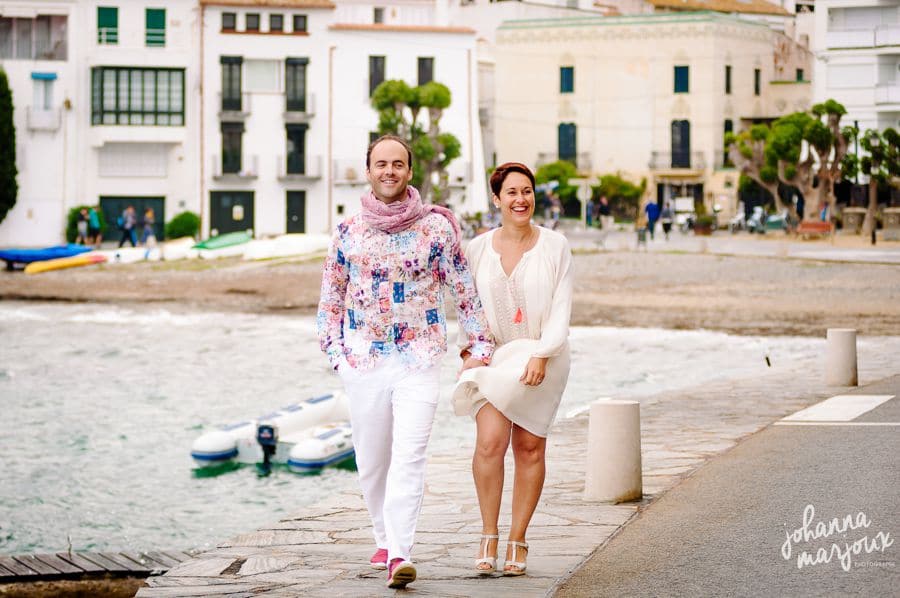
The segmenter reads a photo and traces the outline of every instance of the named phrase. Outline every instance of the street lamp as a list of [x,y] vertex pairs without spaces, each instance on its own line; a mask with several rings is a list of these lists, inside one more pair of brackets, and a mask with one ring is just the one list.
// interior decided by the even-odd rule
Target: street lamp
[[871,215],[871,244],[876,245],[876,224],[874,220],[874,213],[877,209],[877,185],[876,174],[880,167],[880,158],[878,150],[880,145],[880,139],[877,133],[870,136],[869,143],[871,149],[870,154],[869,201],[869,213],[867,216]]

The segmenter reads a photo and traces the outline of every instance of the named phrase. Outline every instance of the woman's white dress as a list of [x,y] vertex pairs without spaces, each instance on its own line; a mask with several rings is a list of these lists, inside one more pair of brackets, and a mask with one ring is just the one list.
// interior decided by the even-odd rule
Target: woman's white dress
[[[469,242],[466,254],[490,328],[498,344],[489,367],[472,368],[463,372],[453,392],[454,411],[458,415],[474,415],[488,401],[514,423],[538,436],[545,437],[554,420],[568,377],[570,364],[568,338],[572,296],[571,250],[563,234],[538,226],[539,237],[534,247],[525,253],[509,276],[504,272],[499,255],[493,248],[494,229]],[[527,386],[519,380],[532,356],[549,358],[544,382],[537,386]]]

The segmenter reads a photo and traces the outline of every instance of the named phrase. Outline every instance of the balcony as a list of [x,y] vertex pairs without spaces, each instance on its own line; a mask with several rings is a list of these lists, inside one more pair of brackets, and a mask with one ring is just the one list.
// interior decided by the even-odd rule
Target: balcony
[[50,109],[42,109],[31,107],[26,107],[26,124],[28,129],[34,131],[55,131],[59,129],[61,124],[61,110],[56,108]]
[[884,25],[875,28],[875,46],[900,46],[900,25]]
[[221,155],[213,154],[211,157],[211,171],[213,180],[231,181],[254,180],[258,178],[258,155],[244,155],[242,161],[242,169],[238,172],[223,172]]
[[578,171],[586,172],[591,170],[591,164],[590,153],[586,152],[577,153],[574,159],[570,159],[560,158],[558,153],[554,152],[542,152],[538,154],[535,166],[537,168],[558,161],[569,161],[575,165]]
[[[277,157],[277,178],[281,181],[305,181],[322,179],[322,166],[323,160],[321,155],[315,156],[306,156],[305,164],[300,164],[294,163],[293,157],[286,161],[284,154]],[[297,172],[300,170],[304,172]]]
[[114,45],[118,44],[118,27],[99,27],[97,30],[97,38],[98,44],[107,45]]
[[896,104],[900,103],[900,82],[890,82],[892,83],[878,84],[875,89],[875,104]]
[[833,30],[826,33],[826,47],[830,49],[855,48],[872,48],[875,44],[875,29],[855,29],[853,30]]
[[705,157],[703,152],[690,152],[686,151],[673,153],[669,152],[651,152],[651,158],[648,166],[650,170],[658,171],[661,170],[703,170],[705,167]]
[[251,109],[251,94],[246,92],[240,94],[240,96],[226,96],[220,91],[218,95],[219,119],[225,121],[243,121],[249,116]]
[[146,28],[145,41],[147,47],[165,47],[165,36],[166,32],[164,28],[160,29],[152,28]]
[[715,150],[714,155],[714,169],[734,169],[735,167],[728,156],[727,152],[723,150]]
[[286,109],[284,113],[284,119],[286,123],[302,123],[309,122],[315,114],[316,110],[316,97],[314,93],[310,93],[305,96],[305,101],[301,103],[291,99],[286,99]]
[[333,162],[333,176],[334,184],[339,185],[348,185],[352,186],[361,185],[366,185],[368,182],[366,177],[365,162],[358,159],[348,159],[335,159]]

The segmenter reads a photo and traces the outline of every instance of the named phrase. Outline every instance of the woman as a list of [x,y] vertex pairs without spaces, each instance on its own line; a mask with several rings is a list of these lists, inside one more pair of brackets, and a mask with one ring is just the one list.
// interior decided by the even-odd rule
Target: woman
[[156,245],[156,239],[154,230],[155,218],[154,210],[149,207],[145,209],[143,217],[143,232],[141,242],[142,245],[150,247]]
[[500,210],[502,226],[473,239],[465,251],[497,346],[489,367],[464,370],[452,396],[456,415],[470,414],[476,421],[477,437],[472,469],[482,518],[483,533],[475,568],[479,574],[488,575],[495,572],[499,538],[498,525],[504,474],[504,458],[510,443],[514,453],[515,471],[511,521],[503,575],[524,575],[527,555],[526,532],[544,484],[546,434],[553,421],[568,378],[569,366],[568,333],[572,294],[571,253],[565,236],[530,223],[535,210],[534,177],[529,168],[519,163],[507,163],[498,167],[490,178],[493,204]]

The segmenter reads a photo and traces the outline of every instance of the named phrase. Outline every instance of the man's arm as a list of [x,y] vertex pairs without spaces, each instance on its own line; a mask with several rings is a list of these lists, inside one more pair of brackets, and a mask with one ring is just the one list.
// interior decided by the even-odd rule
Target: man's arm
[[469,360],[477,360],[485,364],[489,363],[494,349],[494,340],[488,326],[481,302],[477,294],[473,278],[466,260],[461,251],[454,254],[449,239],[439,257],[440,281],[449,288],[455,301],[459,323],[466,336],[467,344],[462,353],[465,361],[464,370],[476,364]]
[[343,320],[345,308],[345,298],[349,277],[349,265],[343,251],[342,234],[346,229],[344,225],[340,225],[334,235],[324,265],[320,299],[317,315],[317,325],[320,347],[326,354],[333,369],[337,369],[343,355]]

